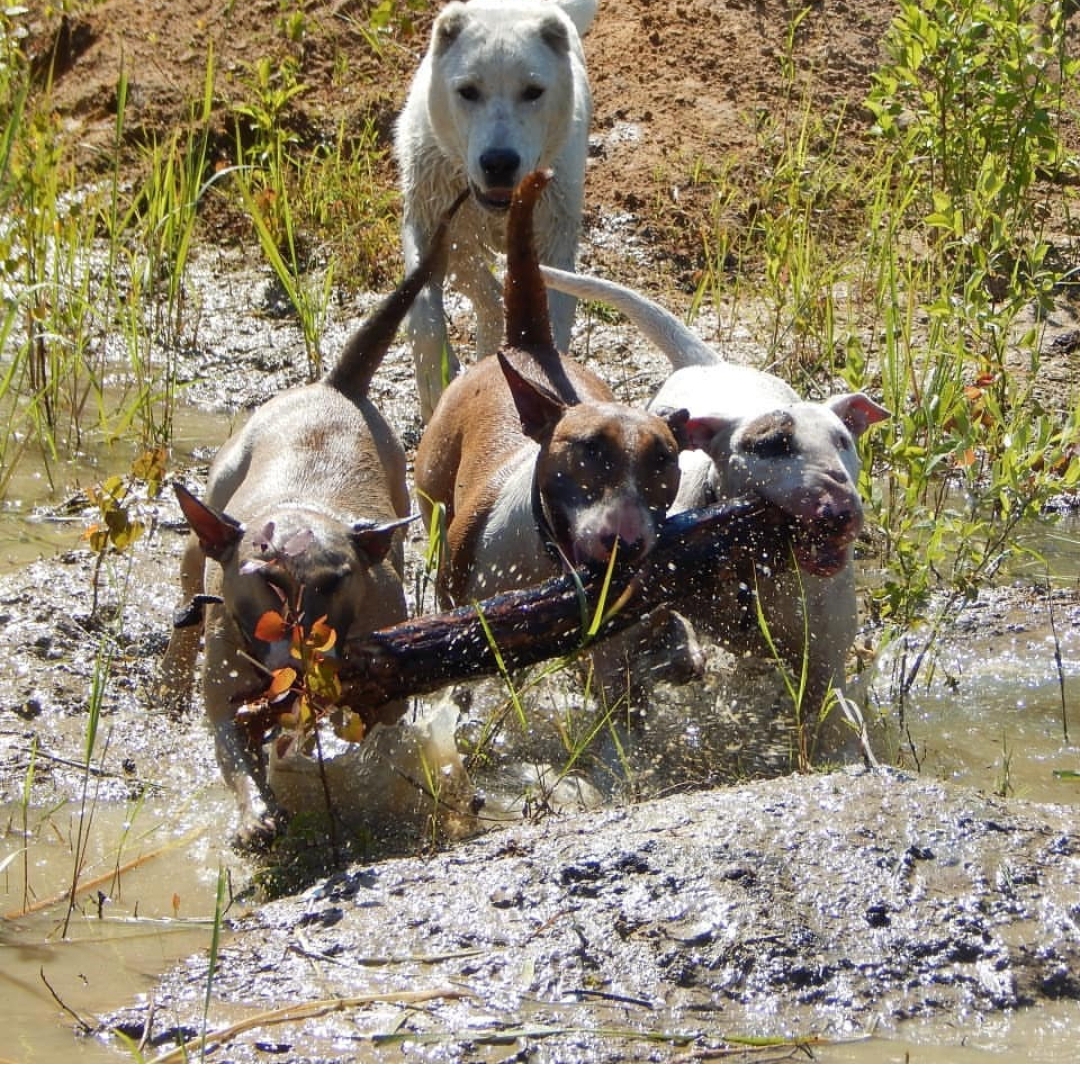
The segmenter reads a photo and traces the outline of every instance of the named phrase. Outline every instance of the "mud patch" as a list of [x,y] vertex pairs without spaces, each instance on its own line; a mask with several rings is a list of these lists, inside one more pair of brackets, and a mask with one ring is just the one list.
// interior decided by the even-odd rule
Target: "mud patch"
[[[210,1030],[247,1018],[254,1027],[214,1048],[213,1061],[669,1061],[703,1059],[747,1036],[838,1039],[893,1033],[902,1021],[934,1014],[968,1019],[1080,993],[1078,944],[1070,930],[1080,869],[1074,813],[1059,808],[1007,803],[886,770],[788,779],[520,825],[460,846],[438,861],[399,859],[337,875],[297,898],[269,905],[235,925],[212,983]],[[205,957],[167,974],[156,993],[155,1045],[166,1050],[169,1030],[199,1031],[207,973]],[[349,1001],[333,1014],[295,1023],[259,1025],[258,1014],[280,1005],[338,998]],[[107,1022],[138,1028],[148,1015],[138,1006]],[[432,994],[420,1006],[401,995]]]

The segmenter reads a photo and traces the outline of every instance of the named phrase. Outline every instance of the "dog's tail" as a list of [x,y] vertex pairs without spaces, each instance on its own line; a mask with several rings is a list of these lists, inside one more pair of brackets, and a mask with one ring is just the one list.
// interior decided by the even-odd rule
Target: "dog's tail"
[[550,321],[546,290],[540,275],[533,225],[533,215],[536,203],[553,176],[552,170],[537,170],[525,177],[515,190],[510,207],[507,234],[507,269],[504,290],[504,300],[506,323],[506,344],[513,348],[556,351]]
[[405,315],[421,290],[441,270],[445,270],[447,255],[447,235],[453,216],[468,196],[467,189],[455,201],[443,216],[433,236],[429,249],[417,265],[382,302],[347,342],[336,364],[324,377],[324,383],[355,400],[367,395],[373,377],[390,346]]
[[542,265],[540,272],[542,280],[551,288],[580,298],[608,305],[626,316],[649,341],[666,355],[674,369],[698,365],[713,365],[725,362],[722,357],[707,345],[682,322],[658,304],[625,287],[596,277],[581,275]]

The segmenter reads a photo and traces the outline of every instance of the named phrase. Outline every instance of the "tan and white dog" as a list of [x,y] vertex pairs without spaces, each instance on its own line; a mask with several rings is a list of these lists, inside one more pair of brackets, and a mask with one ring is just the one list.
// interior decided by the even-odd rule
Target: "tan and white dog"
[[[529,173],[540,168],[554,168],[555,177],[535,211],[537,242],[543,261],[573,270],[579,235],[591,113],[591,98],[580,39],[593,21],[599,0],[455,0],[441,11],[434,24],[429,49],[418,70],[397,123],[395,145],[403,195],[403,240],[406,269],[412,269],[428,249],[441,213],[466,185],[473,195],[453,224],[448,271],[476,311],[476,356],[493,355],[503,338],[501,291],[489,268],[494,253],[506,251],[507,212],[514,187]],[[408,319],[422,416],[428,420],[447,379],[460,369],[447,337],[442,275],[437,275],[420,295]],[[555,343],[562,350],[568,347],[575,303],[572,297],[553,294],[550,300]]]
[[[180,506],[193,531],[180,566],[183,603],[162,667],[162,697],[176,711],[190,695],[200,637],[205,636],[203,687],[206,712],[214,733],[218,762],[242,809],[240,841],[251,843],[267,838],[279,824],[260,745],[252,745],[236,721],[238,705],[266,687],[267,671],[289,665],[288,642],[272,645],[256,637],[256,624],[267,611],[282,611],[284,598],[307,629],[324,615],[340,640],[402,621],[406,615],[400,530],[411,520],[405,455],[398,438],[367,395],[372,378],[416,294],[443,260],[447,218],[430,252],[349,341],[335,367],[320,382],[284,391],[260,407],[220,450],[211,468],[203,501],[176,484]],[[388,705],[367,720],[393,723],[404,712],[404,704]]]
[[[750,577],[735,588],[727,586],[684,611],[694,624],[712,632],[738,652],[769,652],[758,622],[758,603],[779,653],[798,673],[805,660],[807,680],[801,715],[813,719],[831,687],[844,689],[846,659],[857,630],[857,614],[852,547],[863,526],[863,509],[857,486],[861,465],[854,440],[891,414],[862,393],[844,393],[822,402],[805,402],[784,380],[750,367],[728,363],[664,308],[627,288],[601,279],[541,268],[547,286],[608,305],[623,313],[670,361],[674,369],[648,407],[653,411],[688,409],[687,438],[690,448],[681,455],[681,483],[671,513],[756,494],[793,518],[793,556],[799,574],[750,569]],[[820,730],[816,753],[844,758],[853,748],[850,732],[834,721]]]
[[543,172],[528,176],[516,191],[511,209],[506,294],[507,344],[502,352],[471,366],[448,386],[420,442],[414,474],[423,516],[430,522],[433,504],[442,503],[446,511],[447,545],[440,578],[443,603],[463,603],[507,589],[533,585],[574,565],[606,563],[617,546],[616,558],[637,559],[650,550],[678,487],[678,417],[671,422],[617,402],[608,386],[593,373],[560,355],[554,345],[530,227],[532,210],[547,179]]

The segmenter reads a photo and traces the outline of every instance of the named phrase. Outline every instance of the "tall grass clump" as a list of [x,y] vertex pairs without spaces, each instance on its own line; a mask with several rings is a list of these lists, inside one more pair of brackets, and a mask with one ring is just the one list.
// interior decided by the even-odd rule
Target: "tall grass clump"
[[[137,437],[142,450],[170,444],[179,379],[178,351],[196,347],[201,310],[188,270],[208,198],[235,224],[236,199],[303,335],[310,378],[322,372],[321,341],[330,303],[341,274],[352,284],[384,283],[397,252],[396,204],[375,122],[319,133],[297,118],[296,102],[305,93],[303,44],[311,17],[302,3],[283,3],[275,24],[281,36],[280,56],[253,59],[234,83],[233,101],[223,101],[213,51],[207,54],[202,84],[184,117],[164,131],[128,131],[128,78],[122,71],[117,81],[114,143],[90,179],[76,168],[73,138],[55,104],[50,67],[39,59],[32,65],[22,48],[29,7],[0,8],[0,498],[27,452],[39,456],[54,488],[59,480],[53,466],[114,439]],[[388,48],[394,27],[408,25],[414,0],[389,0],[367,13],[371,48]],[[234,161],[218,135],[232,126],[236,131]]]
[[374,121],[370,120],[352,135],[342,121],[331,136],[318,139],[307,146],[290,126],[290,106],[306,91],[295,62],[288,58],[275,62],[265,57],[252,65],[243,81],[242,99],[231,107],[236,123],[234,181],[244,212],[250,221],[265,258],[297,318],[302,331],[311,379],[322,372],[321,340],[339,272],[346,281],[365,283],[381,280],[388,257],[397,249],[396,196],[380,179],[379,168],[385,157]]
[[1061,136],[1065,87],[1076,82],[1080,64],[1066,52],[1064,4],[1014,0],[941,0],[928,6],[904,2],[885,40],[886,62],[876,75],[869,102],[877,135],[890,154],[898,187],[910,194],[901,214],[884,215],[875,223],[889,235],[879,254],[879,303],[885,316],[881,390],[896,419],[889,441],[880,440],[874,456],[887,477],[874,508],[885,539],[887,579],[879,597],[882,613],[906,623],[920,613],[932,588],[944,587],[954,605],[971,598],[1021,546],[1020,529],[1054,494],[1080,481],[1080,462],[1074,452],[1080,418],[1076,407],[1048,405],[1034,393],[1042,357],[1043,319],[1061,285],[1044,223],[1064,202],[1054,181],[1071,168]]
[[[1066,4],[1028,0],[900,0],[866,104],[873,125],[812,100],[799,86],[789,57],[805,10],[794,16],[783,63],[789,85],[790,108],[758,120],[759,159],[695,171],[715,184],[714,212],[703,236],[705,258],[695,305],[710,300],[755,323],[764,363],[808,395],[869,387],[893,413],[893,422],[875,427],[863,441],[863,489],[881,563],[872,599],[874,613],[898,630],[926,618],[932,597],[945,597],[934,609],[939,620],[968,601],[1024,548],[1023,530],[1053,496],[1080,483],[1080,405],[1037,394],[1046,312],[1075,282],[1058,268],[1060,243],[1047,233],[1047,220],[1068,220],[1064,182],[1078,174],[1061,134],[1080,65],[1066,48]],[[920,665],[909,668],[906,690]]]
[[[177,380],[174,362],[177,344],[192,341],[194,323],[186,306],[185,279],[199,205],[207,180],[212,92],[212,61],[208,66],[204,93],[186,122],[161,143],[150,142],[140,150],[145,180],[130,190],[119,169],[129,139],[125,126],[127,75],[119,76],[112,172],[87,183],[77,174],[63,121],[53,107],[50,77],[35,79],[18,43],[17,7],[0,13],[0,259],[3,314],[0,318],[0,497],[27,451],[38,453],[52,484],[54,463],[69,459],[90,446],[136,433],[141,446],[149,449],[170,442]],[[129,360],[126,368],[110,357],[109,342],[118,342]]]
[[[64,160],[56,120],[45,105],[31,97],[28,64],[17,49],[6,48],[0,70],[0,114],[5,118],[0,136],[0,266],[4,271],[0,290],[6,312],[0,321],[0,354],[4,359],[2,428],[0,432],[0,493],[6,487],[14,464],[35,441],[43,450],[46,469],[63,445],[80,442],[79,412],[100,376],[89,348],[94,326],[94,272],[88,260],[79,257],[93,243],[94,225],[72,194],[74,176]],[[0,37],[6,41],[15,32],[8,15],[0,15]]]

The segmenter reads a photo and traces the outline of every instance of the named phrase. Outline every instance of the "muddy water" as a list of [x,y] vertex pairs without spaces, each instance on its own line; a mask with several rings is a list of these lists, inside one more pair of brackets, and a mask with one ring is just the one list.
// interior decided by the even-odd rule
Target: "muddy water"
[[[220,844],[215,825],[232,810],[226,795],[216,786],[195,791],[185,804],[161,796],[128,803],[95,799],[91,791],[85,815],[77,801],[41,807],[5,805],[0,853],[0,975],[12,1039],[7,1044],[2,1057],[21,1062],[77,1062],[116,1061],[115,1053],[95,1038],[79,1034],[83,1024],[92,1029],[98,1015],[152,989],[153,976],[187,955],[209,947],[215,913],[219,868],[226,874],[226,896],[234,876],[243,881],[244,870]],[[68,900],[78,850],[83,850],[75,902],[69,910]],[[83,821],[85,842],[80,842],[79,822]]]
[[[77,1015],[90,1021],[151,988],[153,976],[181,958],[209,948],[219,870],[224,865],[237,893],[252,870],[224,845],[232,806],[215,777],[209,740],[197,725],[144,745],[112,749],[109,784],[90,788],[91,820],[81,804],[78,764],[86,710],[31,695],[0,723],[20,735],[32,720],[72,729],[57,741],[67,761],[52,763],[48,781],[36,785],[25,811],[21,799],[28,754],[3,773],[0,848],[0,976],[17,1038],[1,1055],[21,1061],[115,1061],[115,1052],[94,1040],[76,1038]],[[1080,627],[1075,600],[1075,556],[1080,535],[1075,519],[1060,519],[1031,540],[1050,559],[1050,595],[1042,567],[1032,567],[1021,588],[982,597],[947,628],[932,679],[919,681],[901,703],[894,692],[900,660],[922,646],[918,632],[889,644],[861,687],[889,761],[968,786],[1043,801],[1080,803],[1080,758],[1073,749],[1080,729]],[[748,720],[778,688],[774,674],[750,663],[734,670],[712,659],[704,685],[665,690],[659,707],[639,725],[607,731],[583,769],[589,786],[581,797],[616,800],[741,779],[763,764],[782,771],[786,750],[779,739],[744,754]],[[174,468],[196,472],[206,467],[203,447],[220,445],[239,409],[298,377],[284,358],[298,355],[295,332],[263,321],[242,328],[243,344],[227,341],[193,367],[187,406],[178,414]],[[828,1060],[1024,1060],[1074,1060],[1080,1056],[1080,1018],[1072,1002],[957,1033],[958,1018],[913,1027],[908,1042],[863,1042],[818,1053]],[[76,504],[67,505],[63,493],[127,468],[131,454],[121,444],[80,460],[48,490],[45,475],[32,468],[12,486],[0,523],[0,569],[13,589],[36,558],[75,550],[85,523]],[[565,747],[589,727],[542,686],[530,701],[533,729],[526,737],[509,724],[491,746],[499,767],[476,778],[496,797],[521,782],[514,759],[540,766],[565,760]],[[163,625],[179,540],[164,530],[141,570],[134,592],[150,627]],[[134,677],[136,693],[121,694],[110,723],[128,739],[131,731],[161,723],[142,692],[150,655]],[[82,885],[65,938],[63,926],[82,822],[90,821],[90,847],[77,876]],[[388,412],[409,374],[401,347],[391,356],[380,392]],[[214,376],[246,363],[255,352],[262,360],[257,388]],[[471,724],[480,728],[499,691],[481,688],[474,698]],[[226,314],[253,307],[253,285],[232,284]],[[44,659],[63,652],[44,630],[32,643]],[[134,760],[142,784],[123,786],[125,752]],[[416,428],[409,408],[395,420],[402,431]],[[164,526],[177,516],[164,500],[158,512]]]
[[[0,953],[9,1011],[20,1035],[9,1056],[22,1061],[115,1061],[114,1051],[94,1038],[77,1037],[78,1016],[89,1021],[151,989],[154,974],[209,946],[219,868],[225,865],[238,892],[251,870],[221,843],[232,805],[209,767],[189,790],[147,788],[140,798],[117,799],[110,791],[94,802],[89,851],[78,879],[82,884],[65,939],[63,927],[82,811],[75,791],[33,796],[25,813],[13,780],[2,812]],[[1057,627],[1071,744],[1063,736],[1062,693],[1045,595],[1005,589],[973,604],[947,632],[932,681],[918,681],[900,708],[892,691],[899,654],[919,648],[918,636],[888,645],[865,689],[878,710],[879,742],[906,767],[976,788],[1042,801],[1080,803],[1080,759],[1074,749],[1080,681],[1080,630],[1075,607],[1058,611]],[[731,766],[731,748],[746,717],[722,702],[728,671],[719,671],[714,684],[668,690],[664,706],[635,728],[618,729],[615,743],[602,741],[587,771],[590,795],[606,800],[659,794],[682,786],[737,780],[744,765]],[[919,1023],[904,1040],[872,1040],[817,1050],[818,1060],[1074,1060],[1080,1053],[1080,1012],[1071,1001],[978,1026],[978,1031],[957,1033],[957,1019]],[[510,790],[513,758],[558,762],[571,711],[546,703],[541,693],[531,703],[536,727],[527,737],[511,728],[494,744],[504,770],[478,774],[477,781],[491,793]],[[771,674],[751,669],[740,676],[746,700],[769,691]],[[50,523],[58,551],[77,545],[82,523]],[[1078,533],[1074,522],[1050,523],[1051,543],[1068,551]],[[500,696],[496,688],[477,690],[472,715],[482,717]],[[4,522],[12,532],[37,526],[9,513]],[[209,741],[200,737],[201,753],[210,757]]]

